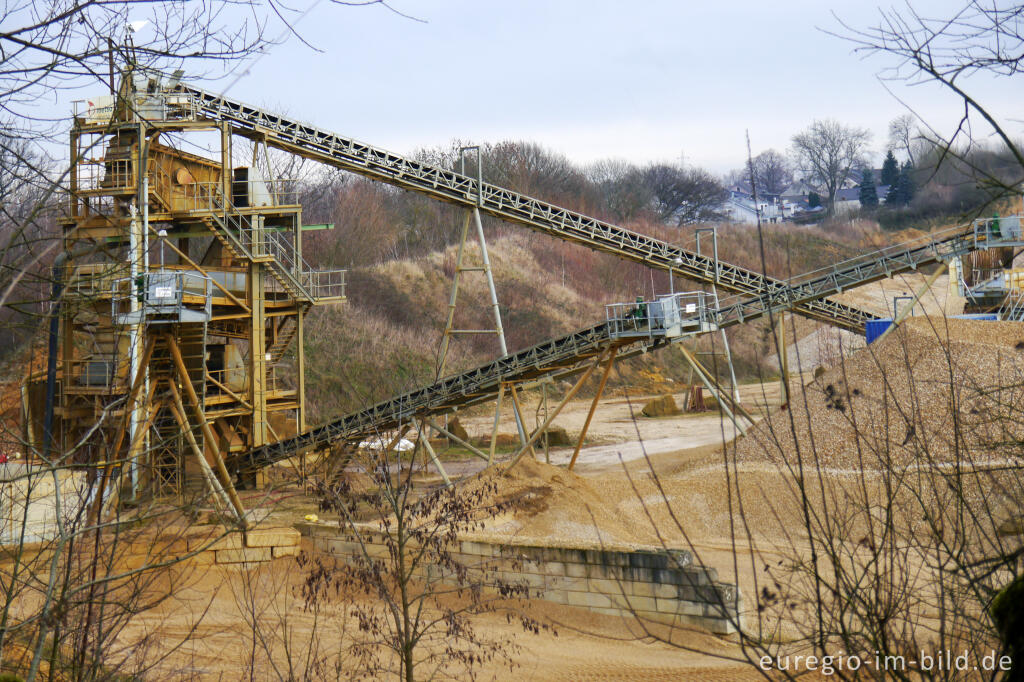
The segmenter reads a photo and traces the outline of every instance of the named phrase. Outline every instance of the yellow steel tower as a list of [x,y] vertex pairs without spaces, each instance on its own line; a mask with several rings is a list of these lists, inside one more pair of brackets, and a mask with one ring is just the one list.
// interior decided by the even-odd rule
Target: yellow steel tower
[[[305,429],[304,400],[303,319],[311,306],[344,299],[344,271],[311,271],[302,257],[302,214],[293,182],[232,165],[232,144],[239,140],[227,123],[200,119],[189,96],[171,92],[178,79],[129,69],[116,95],[94,99],[76,111],[71,136],[70,212],[63,224],[64,251],[55,270],[59,326],[53,325],[48,371],[30,381],[31,438],[41,451],[64,456],[121,481],[122,494],[173,493],[204,485],[224,498],[234,497],[231,477],[222,464],[226,455],[271,443]],[[247,131],[254,147],[259,144],[259,131]]]

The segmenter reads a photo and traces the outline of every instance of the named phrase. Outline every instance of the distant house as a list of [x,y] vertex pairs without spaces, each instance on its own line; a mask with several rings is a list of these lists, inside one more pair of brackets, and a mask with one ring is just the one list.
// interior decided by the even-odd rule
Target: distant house
[[803,180],[797,180],[784,190],[780,195],[780,199],[794,203],[805,202],[809,194],[817,191],[815,187]]
[[859,210],[861,206],[859,198],[860,188],[858,187],[840,189],[836,192],[834,210],[834,214],[848,214]]
[[[860,186],[838,190],[835,203],[835,214],[847,214],[861,209],[860,196]],[[875,186],[880,205],[885,203],[885,198],[889,189],[888,185]]]
[[[848,175],[848,182],[852,182],[852,185],[843,185],[846,186],[855,186],[859,187],[863,179],[862,169],[852,169]],[[872,169],[871,172],[874,179],[877,183],[883,171],[879,169]]]
[[795,213],[802,210],[802,206],[785,200],[778,194],[758,195],[756,206],[752,194],[740,187],[732,187],[726,206],[728,217],[731,222],[753,224],[757,223],[758,211],[762,222],[769,223],[778,223],[790,220]]

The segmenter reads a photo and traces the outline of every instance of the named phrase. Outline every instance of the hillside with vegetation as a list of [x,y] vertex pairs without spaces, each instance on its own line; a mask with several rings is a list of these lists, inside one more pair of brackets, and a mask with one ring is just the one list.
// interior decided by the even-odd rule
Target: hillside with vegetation
[[[435,380],[438,372],[442,336],[465,212],[408,193],[349,176],[318,177],[305,191],[306,222],[334,223],[334,229],[309,233],[305,246],[314,267],[348,267],[348,303],[312,312],[307,331],[307,388],[313,421],[327,418]],[[509,351],[517,350],[604,319],[604,304],[669,292],[668,274],[485,217],[484,224]],[[566,159],[529,143],[505,143],[486,148],[485,179],[695,250],[695,228],[713,224],[683,217],[658,195],[658,183],[674,173],[678,183],[706,176],[702,170],[665,166],[638,167],[612,162],[581,169]],[[719,223],[719,256],[726,261],[779,278],[799,274],[857,255],[876,242],[878,229],[868,224],[847,224],[835,231],[785,225],[765,225],[763,259],[757,227]],[[734,359],[741,381],[774,373],[764,358],[773,352],[765,321],[730,330]],[[656,389],[658,382],[685,381],[687,375],[677,354],[663,352],[621,363],[612,377],[613,385],[633,384]],[[468,272],[462,274],[455,327],[476,330],[494,327],[482,273]],[[499,355],[493,335],[458,337],[452,346],[444,374],[487,361]],[[466,265],[480,265],[479,248],[471,237]],[[722,351],[720,337],[701,339],[702,351]],[[440,152],[420,154],[427,161],[451,164],[451,158]],[[675,291],[695,290],[700,286],[676,277]],[[805,334],[817,326],[808,322],[800,329]],[[708,364],[723,364],[710,355]]]

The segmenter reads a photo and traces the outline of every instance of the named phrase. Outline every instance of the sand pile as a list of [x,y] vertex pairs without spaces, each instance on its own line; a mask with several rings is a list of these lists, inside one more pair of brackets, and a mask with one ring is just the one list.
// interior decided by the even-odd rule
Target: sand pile
[[495,502],[512,502],[513,510],[486,521],[486,529],[480,534],[492,538],[503,538],[511,542],[548,544],[555,543],[583,547],[600,546],[622,548],[657,545],[657,539],[643,515],[623,514],[617,503],[622,493],[612,495],[586,479],[566,470],[524,457],[517,465],[505,472],[494,469],[484,471],[472,485],[493,481],[499,485]]
[[995,322],[923,317],[909,319],[901,328],[837,365],[804,387],[793,385],[789,409],[776,412],[749,432],[736,446],[739,460],[795,464],[798,451],[808,461],[827,469],[880,469],[912,465],[940,465],[958,461],[1001,461],[1021,456],[1024,439],[1024,420],[1020,416],[1024,397],[1024,323]]

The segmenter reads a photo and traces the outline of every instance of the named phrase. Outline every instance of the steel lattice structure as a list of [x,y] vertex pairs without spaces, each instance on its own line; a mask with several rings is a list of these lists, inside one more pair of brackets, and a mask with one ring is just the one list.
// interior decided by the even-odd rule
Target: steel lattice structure
[[[482,212],[502,220],[519,224],[560,239],[573,242],[655,268],[671,271],[696,282],[715,284],[728,291],[741,294],[778,298],[788,288],[786,283],[737,266],[726,263],[552,204],[454,172],[412,160],[394,153],[195,88],[179,85],[177,91],[194,99],[198,114],[214,120],[230,122],[236,134],[251,136],[271,146],[354,173],[468,208],[478,207]],[[876,316],[850,306],[820,297],[802,300],[792,309],[798,314],[861,334],[865,323]]]

